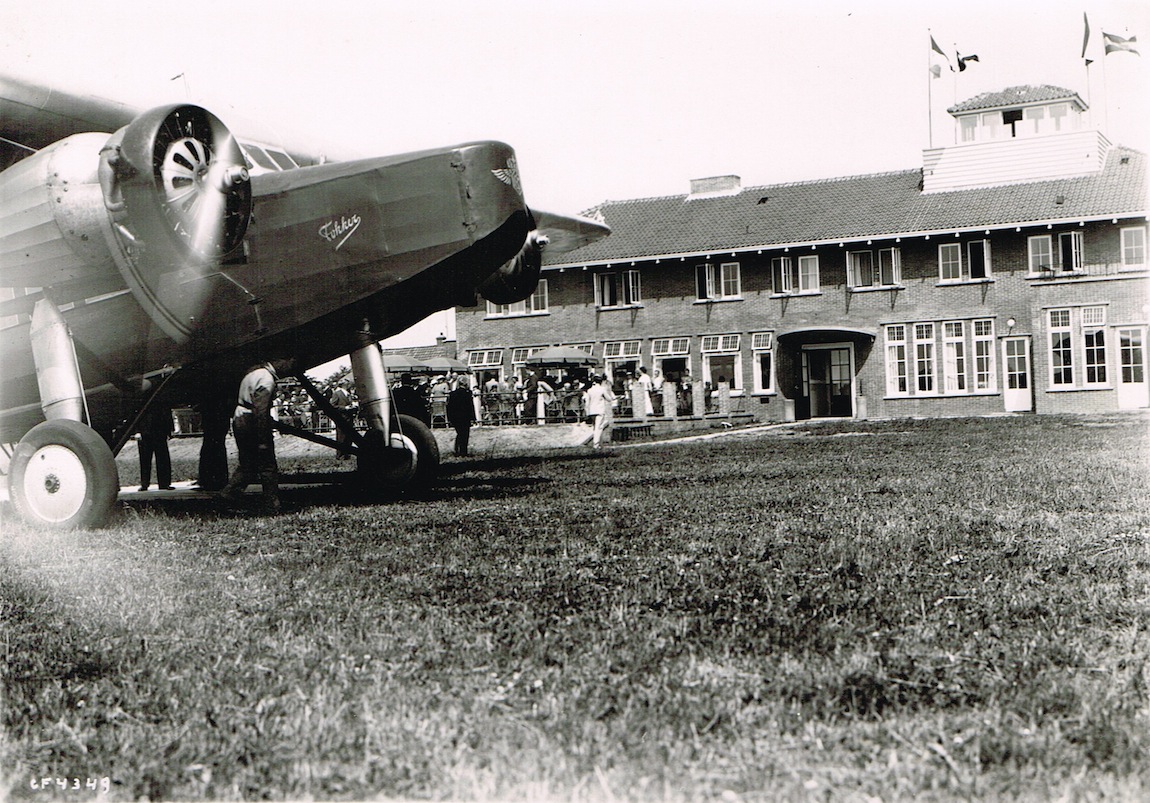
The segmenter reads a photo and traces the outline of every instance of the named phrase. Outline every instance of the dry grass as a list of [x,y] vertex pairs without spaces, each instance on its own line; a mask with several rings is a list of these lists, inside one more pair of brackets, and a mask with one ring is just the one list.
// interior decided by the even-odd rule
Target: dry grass
[[30,790],[32,777],[111,777],[114,799],[368,798],[559,800],[1133,798],[1150,791],[1149,611],[1150,509],[1147,505],[1146,418],[1031,418],[814,426],[762,436],[593,454],[581,450],[450,463],[442,483],[422,497],[382,505],[334,503],[330,491],[306,491],[287,498],[289,514],[267,519],[222,514],[199,502],[134,507],[109,531],[44,535],[5,522],[0,608],[4,632],[5,758],[13,797],[70,796]]

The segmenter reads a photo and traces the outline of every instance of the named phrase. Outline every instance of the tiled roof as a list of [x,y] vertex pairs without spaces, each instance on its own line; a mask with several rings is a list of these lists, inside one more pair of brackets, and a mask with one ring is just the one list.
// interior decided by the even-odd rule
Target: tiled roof
[[1018,106],[1029,104],[1050,102],[1060,100],[1076,100],[1079,106],[1084,108],[1081,98],[1072,90],[1049,85],[1032,86],[1028,85],[1022,85],[991,92],[986,92],[948,108],[948,112],[952,114],[976,110]]
[[601,212],[613,234],[582,248],[545,259],[545,265],[574,265],[633,260],[668,255],[695,254],[896,236],[908,234],[1134,214],[1144,215],[1147,207],[1146,161],[1143,153],[1116,146],[1109,152],[1104,170],[1090,175],[993,187],[922,194],[920,169],[746,188],[740,194],[724,197],[688,199],[687,195],[605,202],[591,213]]

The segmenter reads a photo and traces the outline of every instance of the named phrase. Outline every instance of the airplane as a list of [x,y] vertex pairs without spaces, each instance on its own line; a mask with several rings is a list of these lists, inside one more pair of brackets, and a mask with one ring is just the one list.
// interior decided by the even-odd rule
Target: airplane
[[[308,153],[243,139],[203,106],[180,102],[145,110],[21,77],[0,74],[0,289],[0,420],[0,443],[9,445],[8,496],[21,519],[56,530],[106,525],[119,495],[115,458],[151,405],[195,405],[205,420],[199,482],[206,489],[223,486],[228,471],[224,443],[239,381],[250,364],[293,357],[299,382],[348,437],[345,444],[280,424],[279,429],[355,455],[357,477],[369,492],[388,492],[434,478],[439,459],[434,437],[420,421],[393,411],[380,340],[403,331],[432,313],[485,299],[501,305],[525,300],[537,287],[543,249],[570,250],[610,234],[606,226],[592,219],[542,212],[526,206],[514,149],[498,141],[481,141],[402,154],[333,162]],[[367,431],[363,433],[333,408],[303,372],[347,354]]]

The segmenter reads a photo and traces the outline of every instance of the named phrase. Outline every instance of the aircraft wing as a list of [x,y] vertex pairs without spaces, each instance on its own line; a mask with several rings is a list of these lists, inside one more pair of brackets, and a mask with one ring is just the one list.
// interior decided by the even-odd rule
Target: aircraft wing
[[550,252],[563,253],[571,251],[596,241],[610,235],[610,228],[602,222],[589,218],[579,216],[563,215],[532,209],[538,230],[549,239],[546,249]]

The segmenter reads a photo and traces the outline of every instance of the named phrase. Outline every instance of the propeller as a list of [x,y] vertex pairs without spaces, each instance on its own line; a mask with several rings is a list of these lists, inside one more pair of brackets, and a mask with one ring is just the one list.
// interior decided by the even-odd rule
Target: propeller
[[233,135],[215,115],[195,105],[176,105],[147,110],[109,140],[102,151],[101,177],[106,205],[115,222],[121,258],[116,262],[136,297],[156,324],[180,342],[192,333],[217,280],[219,262],[241,246],[251,215],[251,185],[245,158]]

